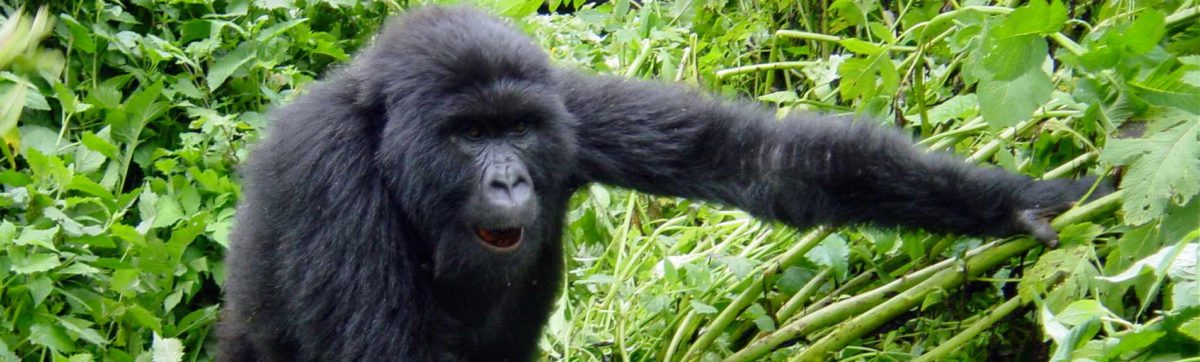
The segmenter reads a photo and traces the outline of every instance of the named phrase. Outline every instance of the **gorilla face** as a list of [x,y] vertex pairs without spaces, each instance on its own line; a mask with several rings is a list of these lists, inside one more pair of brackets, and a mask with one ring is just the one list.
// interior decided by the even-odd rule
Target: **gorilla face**
[[420,240],[430,240],[436,277],[444,279],[477,278],[495,273],[520,273],[535,263],[537,256],[546,251],[546,243],[557,243],[561,217],[541,217],[560,214],[570,191],[566,181],[574,155],[574,122],[546,74],[539,78],[500,78],[443,91],[435,111],[409,115],[398,106],[390,108],[388,130],[384,132],[383,149],[395,151],[382,156],[400,172],[392,177],[399,205],[405,205],[413,225],[427,225]]

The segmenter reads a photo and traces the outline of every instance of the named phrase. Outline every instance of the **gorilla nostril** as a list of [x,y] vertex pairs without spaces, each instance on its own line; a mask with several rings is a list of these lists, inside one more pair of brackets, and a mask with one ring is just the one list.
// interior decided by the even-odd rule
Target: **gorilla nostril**
[[492,180],[489,186],[494,189],[498,189],[502,190],[507,191],[511,189],[513,185],[507,182],[500,180]]

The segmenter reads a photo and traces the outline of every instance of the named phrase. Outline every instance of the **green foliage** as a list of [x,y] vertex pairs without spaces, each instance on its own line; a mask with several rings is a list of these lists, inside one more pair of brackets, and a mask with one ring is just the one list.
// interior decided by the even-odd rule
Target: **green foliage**
[[[1029,2],[1014,8],[973,1],[721,1],[634,2],[619,0],[564,16],[533,16],[541,0],[487,0],[479,4],[510,17],[543,44],[558,64],[610,73],[688,83],[728,95],[753,97],[789,111],[837,112],[888,121],[924,139],[921,144],[1038,177],[1067,177],[1083,173],[1121,175],[1120,193],[1060,218],[1062,247],[1044,251],[1025,238],[1004,244],[914,231],[850,228],[801,231],[752,219],[745,213],[698,201],[659,197],[594,185],[574,196],[567,220],[567,282],[541,344],[546,360],[792,359],[829,349],[820,359],[902,360],[907,359],[1159,360],[1200,354],[1200,284],[1197,263],[1200,216],[1200,9],[1194,1]],[[345,62],[403,2],[327,0],[126,1],[62,1],[36,9],[0,0],[0,318],[0,360],[209,361],[224,272],[222,260],[240,191],[236,167],[263,133],[268,109],[285,103],[330,67]],[[579,7],[581,0],[550,0],[550,8]]]

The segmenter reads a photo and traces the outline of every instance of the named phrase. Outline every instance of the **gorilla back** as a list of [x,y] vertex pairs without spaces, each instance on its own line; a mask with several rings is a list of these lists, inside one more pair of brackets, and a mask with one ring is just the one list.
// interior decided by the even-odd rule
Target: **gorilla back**
[[998,169],[970,167],[949,156],[919,152],[900,134],[864,123],[799,115],[777,122],[771,112],[752,104],[723,102],[675,85],[584,75],[552,67],[537,44],[494,17],[466,8],[426,8],[392,21],[369,49],[273,115],[270,132],[245,165],[245,190],[227,257],[226,293],[220,329],[220,360],[406,360],[531,360],[561,280],[561,235],[566,202],[573,190],[594,181],[655,193],[703,199],[743,208],[756,216],[806,228],[817,223],[923,227],[935,231],[994,236],[1029,233],[1052,246],[1057,237],[1046,218],[1084,193],[1088,181],[1036,181]]

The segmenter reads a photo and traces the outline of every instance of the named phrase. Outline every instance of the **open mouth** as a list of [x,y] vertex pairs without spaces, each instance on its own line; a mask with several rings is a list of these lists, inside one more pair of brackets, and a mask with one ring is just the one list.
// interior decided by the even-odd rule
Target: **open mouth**
[[510,251],[515,249],[521,242],[523,234],[523,228],[509,228],[497,229],[475,228],[475,233],[484,245],[499,251]]

